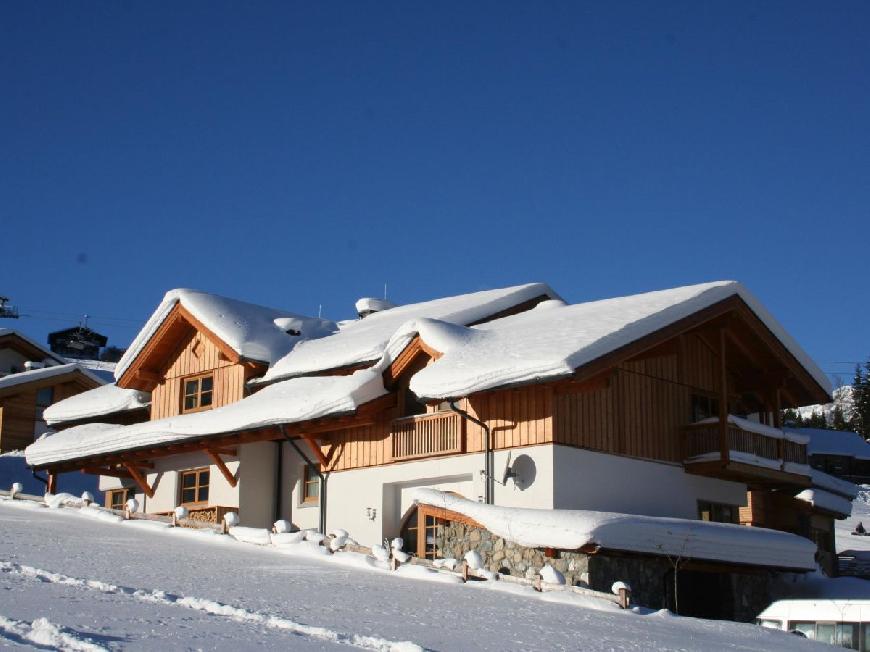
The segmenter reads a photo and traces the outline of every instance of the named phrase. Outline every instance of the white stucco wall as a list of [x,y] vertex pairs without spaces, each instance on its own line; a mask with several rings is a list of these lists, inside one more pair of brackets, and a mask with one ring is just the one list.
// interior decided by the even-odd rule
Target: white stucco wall
[[[327,529],[344,528],[362,544],[376,543],[398,534],[402,517],[411,505],[410,490],[417,487],[431,487],[455,492],[473,500],[483,499],[484,483],[481,473],[484,468],[484,454],[471,454],[332,473],[328,480]],[[511,480],[504,486],[496,483],[494,498],[497,505],[549,508],[553,507],[553,447],[548,445],[495,453],[494,474],[500,481],[509,456],[512,464],[523,455],[520,465],[525,468],[525,486],[521,489]],[[296,476],[293,491],[293,522],[300,527],[317,527],[319,516],[317,507],[298,508],[299,476],[303,467],[297,459],[294,465]],[[368,517],[367,508],[376,509],[374,518]]]
[[695,519],[698,515],[697,501],[702,500],[735,505],[746,505],[746,486],[742,484],[687,474],[681,465],[662,463],[623,457],[563,446],[555,446],[555,482],[554,507],[562,509],[583,509]]

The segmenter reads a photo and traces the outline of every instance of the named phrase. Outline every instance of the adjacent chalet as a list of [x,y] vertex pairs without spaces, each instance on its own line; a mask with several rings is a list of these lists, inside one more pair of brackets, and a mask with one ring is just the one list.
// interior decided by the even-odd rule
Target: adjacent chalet
[[[409,552],[432,559],[476,546],[491,570],[529,574],[528,561],[505,561],[504,545],[533,547],[537,552],[515,551],[523,560],[542,555],[555,566],[587,569],[570,576],[595,587],[632,575],[650,606],[673,604],[667,575],[674,544],[660,537],[682,533],[681,593],[696,594],[697,615],[752,616],[735,576],[756,584],[759,573],[812,570],[817,561],[834,574],[833,519],[846,516],[823,492],[846,496],[852,489],[809,467],[806,435],[781,429],[781,409],[831,400],[829,380],[762,305],[738,282],[717,282],[567,306],[548,285],[530,284],[399,306],[368,299],[357,304],[360,319],[339,324],[189,290],[170,291],[117,365],[115,385],[57,405],[57,427],[72,425],[26,449],[28,464],[51,475],[77,469],[100,475],[108,506],[118,507],[133,494],[148,513],[166,513],[183,503],[200,519],[216,521],[228,510],[237,511],[244,525],[267,527],[280,517],[302,528],[344,528],[366,544],[401,535]],[[577,536],[524,539],[475,506],[522,511],[525,533],[546,513]],[[149,420],[121,422],[119,415],[148,406]],[[730,607],[724,611],[708,597],[726,593]],[[620,522],[619,537],[608,524]]]
[[809,428],[790,429],[809,438],[808,449],[809,463],[813,468],[852,482],[863,484],[870,483],[870,444],[857,432]]
[[17,331],[0,328],[0,452],[22,450],[47,430],[44,413],[52,404],[95,387],[102,385],[105,381],[81,365],[68,363],[62,358],[45,349]]

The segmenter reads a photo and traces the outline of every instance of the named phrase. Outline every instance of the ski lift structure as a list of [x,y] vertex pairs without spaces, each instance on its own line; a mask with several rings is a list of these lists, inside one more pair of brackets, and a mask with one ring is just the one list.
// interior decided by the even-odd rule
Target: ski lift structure
[[75,327],[49,333],[48,340],[51,351],[57,354],[72,358],[87,359],[98,359],[101,348],[106,346],[108,339],[107,337],[91,329],[87,325],[88,316],[84,315],[82,322]]
[[9,305],[10,298],[4,296],[0,296],[0,319],[15,319],[19,318],[19,313],[17,307]]

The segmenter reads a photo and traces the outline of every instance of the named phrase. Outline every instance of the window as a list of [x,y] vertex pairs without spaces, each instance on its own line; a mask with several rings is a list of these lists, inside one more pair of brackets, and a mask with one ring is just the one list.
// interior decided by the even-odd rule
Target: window
[[704,521],[735,524],[739,523],[739,508],[733,505],[723,504],[706,501],[698,501],[699,519]]
[[182,472],[181,477],[181,504],[187,504],[208,503],[209,479],[209,468],[204,468]]
[[430,559],[435,559],[441,556],[439,545],[441,543],[444,527],[447,522],[432,515],[425,514],[424,525],[425,530],[424,537],[424,557]]
[[129,488],[121,488],[123,489],[112,490],[107,492],[108,495],[107,506],[114,510],[124,510],[126,507],[126,502],[130,499],[134,497],[134,490]]
[[306,464],[303,471],[302,488],[302,503],[318,503],[320,492],[320,478],[311,468],[311,466]]
[[718,399],[704,395],[694,394],[691,397],[691,411],[692,409],[691,420],[694,423],[712,417],[718,417],[719,405]]
[[183,380],[182,412],[190,412],[208,409],[212,406],[213,398],[213,378],[212,374],[190,377]]

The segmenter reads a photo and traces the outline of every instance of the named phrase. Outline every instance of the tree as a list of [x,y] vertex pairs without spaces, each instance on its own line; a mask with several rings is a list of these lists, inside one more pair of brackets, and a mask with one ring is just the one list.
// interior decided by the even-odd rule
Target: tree
[[835,405],[831,413],[831,417],[832,421],[830,427],[832,430],[845,431],[851,430],[851,426],[845,417],[842,407],[839,405]]
[[860,365],[856,365],[852,394],[853,398],[853,410],[852,417],[850,421],[851,428],[866,438],[870,437],[870,359],[863,367]]

